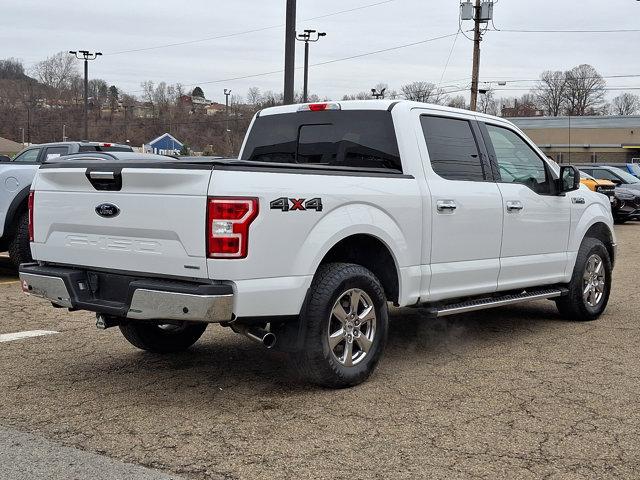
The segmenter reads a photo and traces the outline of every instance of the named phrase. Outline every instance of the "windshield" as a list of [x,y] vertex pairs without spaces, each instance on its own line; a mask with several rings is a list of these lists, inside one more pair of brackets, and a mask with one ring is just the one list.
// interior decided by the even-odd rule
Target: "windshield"
[[629,163],[629,167],[631,171],[631,173],[635,176],[640,177],[640,164],[635,163],[631,163],[630,165]]
[[640,183],[640,180],[636,177],[625,171],[619,168],[615,167],[610,167],[610,170],[618,176],[623,179],[625,183],[634,184]]

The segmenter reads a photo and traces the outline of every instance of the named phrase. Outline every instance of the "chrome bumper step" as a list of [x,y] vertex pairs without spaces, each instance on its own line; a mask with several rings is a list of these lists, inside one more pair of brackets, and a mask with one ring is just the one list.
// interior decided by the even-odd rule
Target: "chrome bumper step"
[[560,297],[566,293],[566,289],[556,288],[552,289],[542,289],[523,291],[523,293],[477,299],[436,307],[434,312],[436,317],[440,317],[491,308],[530,301]]

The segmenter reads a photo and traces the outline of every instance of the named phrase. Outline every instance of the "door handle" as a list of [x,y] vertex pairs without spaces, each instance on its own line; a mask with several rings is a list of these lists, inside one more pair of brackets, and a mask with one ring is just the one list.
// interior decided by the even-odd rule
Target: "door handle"
[[453,213],[457,207],[456,202],[452,200],[438,200],[436,203],[437,210],[438,212],[442,212]]
[[506,204],[506,208],[508,212],[518,212],[524,209],[523,204],[519,201],[507,201]]

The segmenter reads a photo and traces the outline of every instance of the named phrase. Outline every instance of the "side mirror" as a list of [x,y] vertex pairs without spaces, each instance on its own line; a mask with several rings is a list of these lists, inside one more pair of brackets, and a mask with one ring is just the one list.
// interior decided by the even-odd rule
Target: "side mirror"
[[560,171],[560,177],[557,181],[558,183],[558,187],[557,191],[560,194],[576,190],[580,187],[580,172],[576,167],[571,165],[561,166]]
[[609,180],[616,185],[617,186],[618,186],[622,185],[622,181],[619,179],[616,178]]

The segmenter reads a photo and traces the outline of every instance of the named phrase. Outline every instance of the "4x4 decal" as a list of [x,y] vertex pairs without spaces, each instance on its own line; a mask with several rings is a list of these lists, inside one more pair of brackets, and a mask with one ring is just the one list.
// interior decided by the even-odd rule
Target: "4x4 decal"
[[280,210],[284,212],[289,211],[297,211],[314,210],[318,212],[322,211],[322,202],[321,198],[314,198],[307,200],[303,198],[301,199],[281,197],[270,202],[270,209]]

